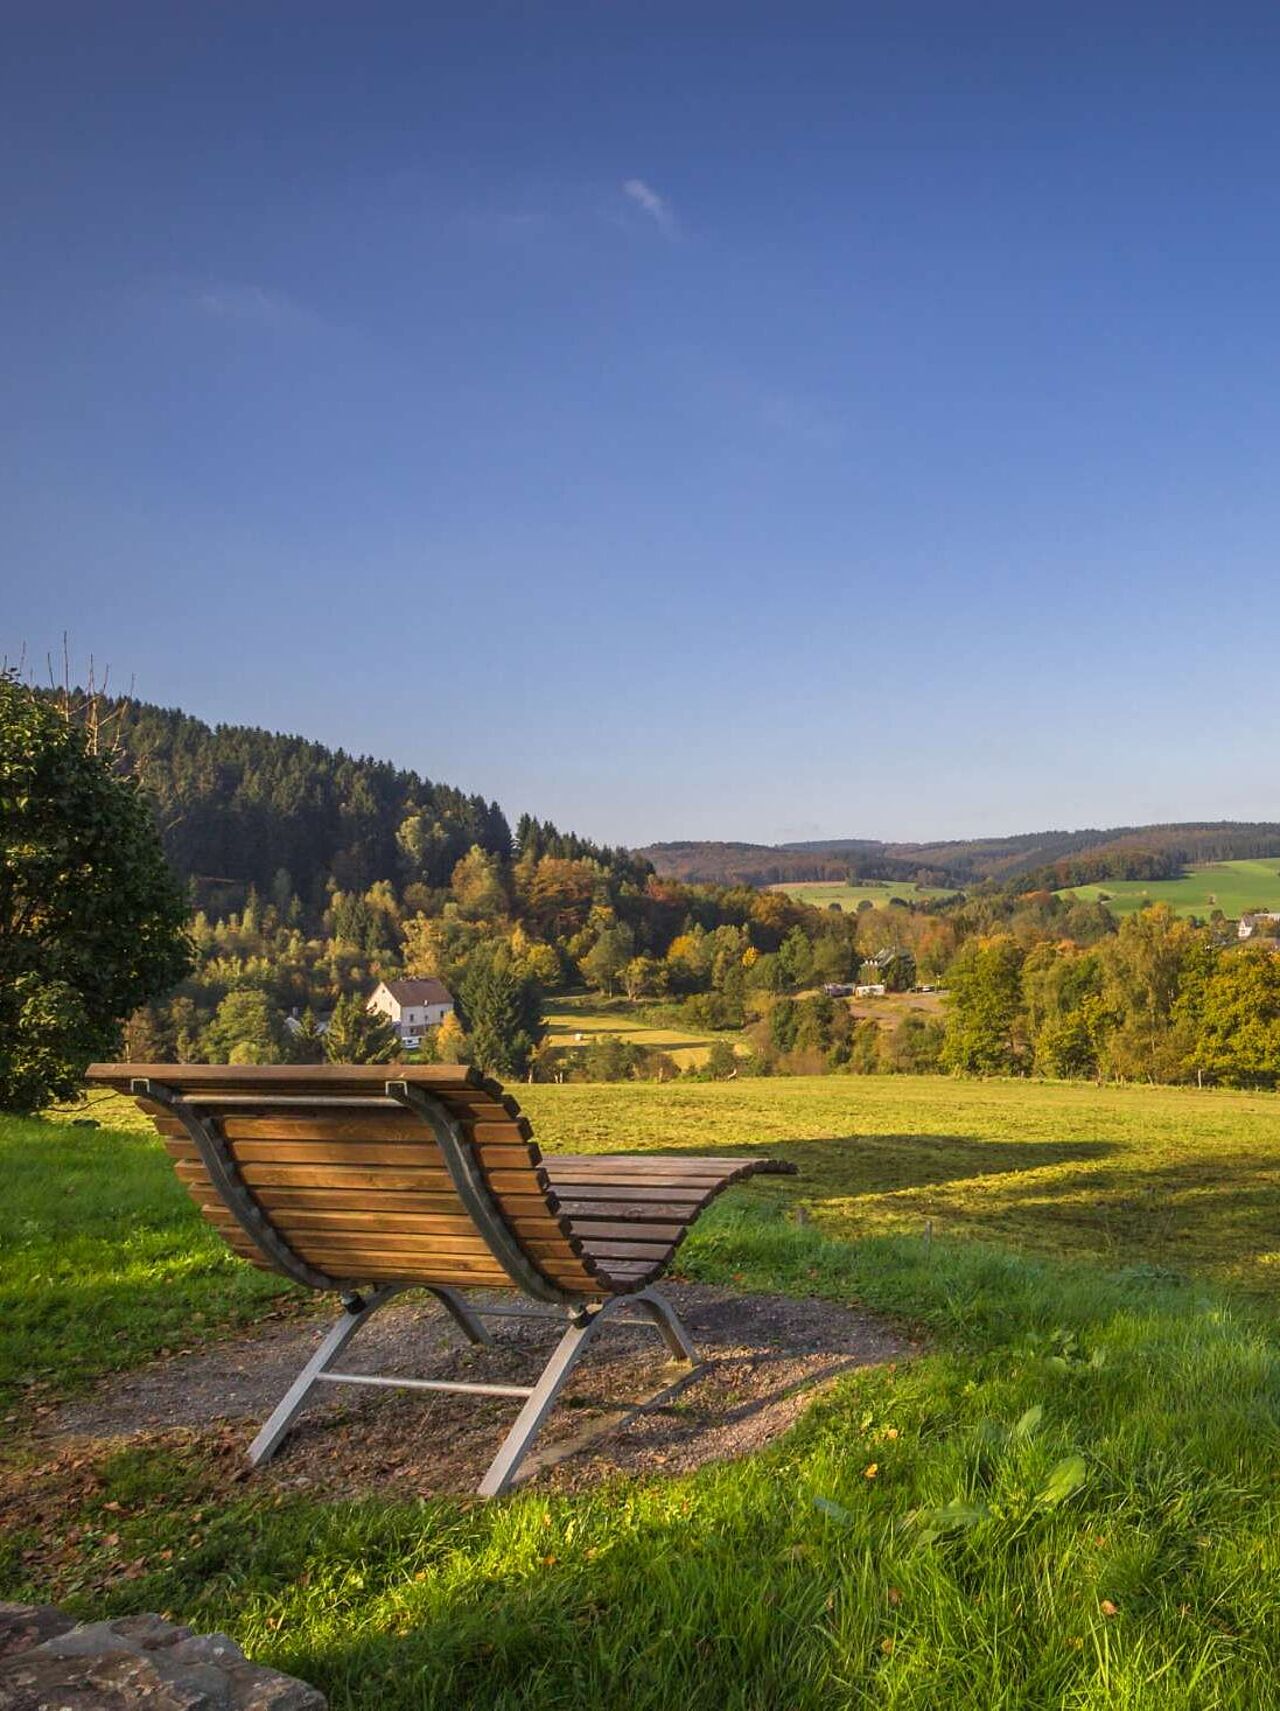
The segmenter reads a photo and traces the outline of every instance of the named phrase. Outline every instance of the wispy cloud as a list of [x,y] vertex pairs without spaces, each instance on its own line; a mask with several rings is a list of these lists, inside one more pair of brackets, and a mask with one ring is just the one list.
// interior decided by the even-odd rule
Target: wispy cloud
[[189,295],[189,302],[198,312],[213,319],[284,331],[312,330],[322,325],[321,318],[312,311],[288,296],[257,285],[222,282],[209,284],[193,289]]
[[678,231],[675,215],[668,200],[640,178],[630,178],[622,184],[622,192],[650,217],[667,237],[674,238]]

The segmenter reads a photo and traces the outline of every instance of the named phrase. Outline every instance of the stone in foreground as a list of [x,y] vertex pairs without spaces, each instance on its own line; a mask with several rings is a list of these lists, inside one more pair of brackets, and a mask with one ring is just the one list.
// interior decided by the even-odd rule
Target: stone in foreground
[[0,1711],[173,1711],[325,1711],[325,1697],[303,1681],[251,1664],[231,1639],[221,1634],[201,1635],[150,1614],[80,1625],[54,1607],[0,1603]]

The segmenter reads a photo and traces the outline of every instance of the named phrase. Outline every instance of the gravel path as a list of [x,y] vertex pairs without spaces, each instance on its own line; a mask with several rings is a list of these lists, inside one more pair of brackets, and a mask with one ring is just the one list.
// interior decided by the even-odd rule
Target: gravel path
[[[707,1365],[651,1411],[636,1415],[633,1408],[681,1378],[654,1333],[622,1328],[603,1331],[573,1375],[530,1459],[541,1484],[562,1489],[581,1487],[617,1473],[679,1472],[745,1454],[773,1440],[797,1419],[819,1390],[846,1372],[909,1357],[914,1345],[883,1321],[828,1302],[771,1295],[740,1295],[699,1285],[672,1285],[666,1291],[686,1321]],[[251,1477],[285,1488],[338,1498],[398,1491],[405,1497],[473,1491],[518,1407],[509,1399],[329,1387],[313,1402],[275,1460]],[[225,1444],[228,1421],[246,1444],[304,1363],[326,1324],[309,1318],[265,1327],[113,1378],[45,1420],[39,1436],[63,1441],[113,1440],[185,1429],[217,1434]],[[557,1339],[557,1327],[540,1321],[491,1320],[496,1348],[472,1349],[431,1297],[412,1295],[383,1309],[349,1347],[341,1364],[349,1370],[513,1383],[532,1382]]]

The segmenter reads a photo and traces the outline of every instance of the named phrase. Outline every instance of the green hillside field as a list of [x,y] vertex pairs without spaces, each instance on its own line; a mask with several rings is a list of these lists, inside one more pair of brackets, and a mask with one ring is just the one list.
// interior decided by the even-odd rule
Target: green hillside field
[[1075,895],[1088,900],[1104,899],[1115,914],[1126,915],[1155,903],[1166,903],[1181,914],[1208,918],[1217,907],[1230,919],[1252,910],[1280,910],[1280,856],[1259,860],[1235,860],[1193,868],[1177,879],[1162,881],[1113,881],[1071,888]]
[[771,1151],[796,1163],[796,1178],[763,1178],[714,1205],[679,1254],[679,1273],[732,1288],[827,1297],[889,1317],[917,1339],[911,1359],[841,1377],[787,1434],[761,1453],[678,1477],[638,1476],[566,1496],[532,1486],[493,1503],[421,1498],[392,1478],[342,1503],[240,1472],[244,1425],[153,1434],[139,1443],[48,1438],[50,1403],[93,1379],[273,1315],[317,1310],[290,1285],[234,1261],[197,1215],[156,1140],[121,1099],[95,1100],[99,1129],[0,1117],[0,1598],[60,1601],[85,1618],[154,1610],[235,1636],[255,1659],[316,1681],[336,1711],[583,1708],[825,1711],[854,1703],[914,1711],[1071,1706],[1074,1711],[1280,1711],[1280,1328],[1280,1098],[1214,1091],[834,1076],[711,1084],[542,1085],[519,1090],[547,1150]]
[[864,900],[875,906],[887,906],[891,898],[896,897],[907,903],[955,895],[948,889],[924,887],[905,881],[886,881],[852,884],[840,881],[817,881],[801,883],[779,883],[768,888],[782,891],[799,901],[818,908],[828,908],[834,903],[847,912],[855,911]]
[[665,1053],[682,1069],[702,1066],[716,1035],[685,1027],[675,1028],[649,1022],[643,1007],[637,1008],[622,1000],[596,998],[587,1000],[563,999],[545,1016],[547,1044],[570,1055],[595,1039],[609,1035],[630,1043]]

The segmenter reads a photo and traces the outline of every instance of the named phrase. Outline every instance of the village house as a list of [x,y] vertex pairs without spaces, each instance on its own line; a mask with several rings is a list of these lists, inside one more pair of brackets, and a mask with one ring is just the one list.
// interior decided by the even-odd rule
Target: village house
[[454,1010],[454,1001],[447,987],[436,977],[419,977],[380,982],[368,1000],[366,1007],[371,1014],[381,1015],[390,1022],[405,1049],[417,1049],[425,1032],[440,1025]]
[[1269,926],[1280,921],[1280,912],[1255,912],[1242,915],[1238,925],[1238,937],[1242,940],[1250,939],[1261,930],[1265,932]]

